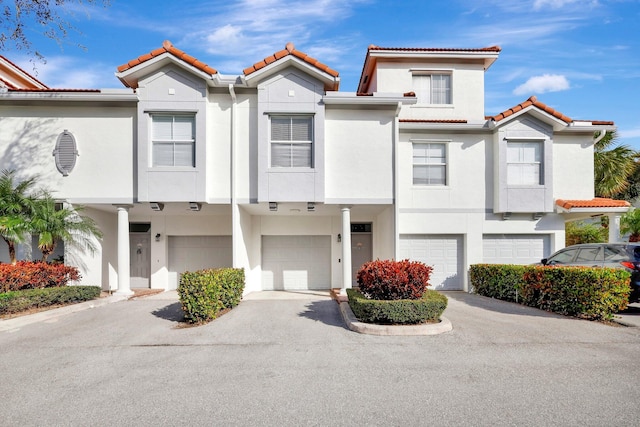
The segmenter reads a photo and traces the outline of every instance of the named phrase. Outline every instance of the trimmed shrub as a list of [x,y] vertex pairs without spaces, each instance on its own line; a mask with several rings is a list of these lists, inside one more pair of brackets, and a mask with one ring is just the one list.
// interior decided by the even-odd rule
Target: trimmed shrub
[[439,321],[440,317],[446,308],[448,300],[446,296],[434,290],[427,289],[420,299],[386,300],[375,300],[369,299],[357,289],[347,289],[348,302],[357,319],[365,323],[388,324],[400,324],[404,325],[425,323],[429,322],[434,323]]
[[9,264],[0,264],[0,292],[16,291],[24,289],[37,289],[66,286],[71,281],[75,281],[80,280],[81,276],[76,267],[68,266],[56,263],[54,264],[42,262],[22,261],[18,261],[15,265]]
[[227,308],[232,308],[238,305],[242,297],[245,281],[243,269],[222,268],[201,270],[194,272],[185,272],[181,274],[178,292],[187,323],[203,323],[215,319],[220,311]]
[[568,222],[565,226],[565,246],[569,246],[577,244],[588,243],[602,243],[607,242],[608,236],[608,229],[603,227],[600,225],[592,224],[581,221],[577,221],[575,222]]
[[100,287],[94,286],[65,286],[42,289],[31,289],[20,291],[12,291],[0,294],[0,314],[12,314],[33,308],[46,307],[59,304],[65,304],[81,302],[91,300],[99,297],[101,292]]
[[376,260],[364,264],[357,273],[357,283],[362,294],[368,298],[376,300],[392,300],[419,299],[423,296],[429,285],[429,279],[433,268],[420,262],[405,260],[401,261],[387,260]]
[[611,320],[615,313],[627,307],[630,290],[630,273],[621,269],[577,267],[557,267],[477,264],[472,265],[469,272],[471,285],[477,294],[516,302],[561,314],[593,320]]

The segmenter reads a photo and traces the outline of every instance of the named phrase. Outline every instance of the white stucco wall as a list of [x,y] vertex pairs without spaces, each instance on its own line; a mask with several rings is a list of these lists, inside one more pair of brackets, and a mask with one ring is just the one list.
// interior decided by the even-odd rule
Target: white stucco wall
[[440,105],[419,105],[404,106],[400,114],[400,119],[417,119],[421,118],[438,119],[463,119],[473,121],[484,121],[484,70],[481,64],[461,64],[441,62],[435,63],[426,61],[422,62],[386,62],[378,60],[377,77],[377,91],[381,93],[406,93],[414,90],[412,81],[413,71],[427,72],[431,71],[452,73],[452,104],[444,106]]
[[326,171],[325,180],[326,203],[342,203],[352,201],[391,203],[393,196],[393,115],[388,111],[332,109],[327,109],[326,114],[325,133],[326,137],[325,148]]
[[594,175],[593,144],[593,138],[591,134],[585,135],[571,135],[555,134],[553,150],[554,158],[553,168],[554,184],[554,199],[578,199],[589,200],[594,197],[594,192],[593,179]]
[[[83,203],[111,203],[132,201],[134,196],[134,140],[135,108],[118,107],[68,106],[59,104],[48,106],[0,106],[0,163],[3,169],[16,169],[20,178],[39,175],[39,183],[49,188],[55,197]],[[74,170],[66,178],[57,170],[53,153],[58,136],[66,129],[74,135],[79,153]]]

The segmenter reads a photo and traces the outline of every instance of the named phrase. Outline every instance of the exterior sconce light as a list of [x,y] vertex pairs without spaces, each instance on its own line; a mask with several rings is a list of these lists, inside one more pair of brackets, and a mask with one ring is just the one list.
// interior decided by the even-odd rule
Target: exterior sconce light
[[196,202],[189,202],[189,209],[192,211],[200,211],[201,207],[201,204]]
[[158,233],[155,236],[155,241],[158,242],[160,241],[161,235],[162,234]]
[[541,212],[537,212],[532,215],[533,220],[538,220],[542,218],[544,214]]
[[511,216],[511,212],[505,212],[504,214],[503,212],[502,219],[505,220],[509,220]]
[[307,211],[311,212],[315,211],[315,203],[313,202],[308,202],[307,207]]
[[340,243],[341,241],[341,236],[340,232],[337,236],[337,242]]
[[153,211],[162,211],[164,207],[164,204],[162,203],[154,202],[150,202],[150,206]]
[[269,202],[269,210],[272,211],[276,211],[278,210],[278,206],[277,202]]

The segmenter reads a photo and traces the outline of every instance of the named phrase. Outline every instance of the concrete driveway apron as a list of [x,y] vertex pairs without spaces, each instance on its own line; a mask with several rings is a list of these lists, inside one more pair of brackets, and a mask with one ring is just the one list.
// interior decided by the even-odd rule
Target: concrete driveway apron
[[358,334],[345,329],[336,304],[325,294],[250,294],[237,308],[206,326],[180,328],[181,310],[175,296],[168,294],[105,305],[0,332],[0,396],[0,425],[268,425],[637,425],[639,387],[632,372],[640,352],[640,328],[618,327],[557,316],[529,308],[464,293],[450,293],[446,314],[455,328],[447,334],[423,337],[382,337]]

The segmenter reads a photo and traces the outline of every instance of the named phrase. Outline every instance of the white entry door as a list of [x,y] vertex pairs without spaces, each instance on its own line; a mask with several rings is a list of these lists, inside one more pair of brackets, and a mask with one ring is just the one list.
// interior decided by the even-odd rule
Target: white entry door
[[372,234],[368,233],[367,234],[355,233],[351,233],[351,239],[352,275],[352,286],[357,286],[357,273],[362,265],[372,260]]
[[130,283],[132,288],[150,288],[150,233],[130,233]]

